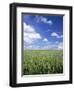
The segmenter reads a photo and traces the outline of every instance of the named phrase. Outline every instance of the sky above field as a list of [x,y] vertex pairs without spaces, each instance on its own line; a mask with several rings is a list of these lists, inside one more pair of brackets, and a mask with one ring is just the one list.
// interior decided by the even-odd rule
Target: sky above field
[[43,50],[41,49],[46,50],[44,49],[48,50],[51,49],[55,50],[54,49],[58,50],[59,49],[63,49],[63,16],[59,15],[41,15],[27,14],[23,14],[22,21],[23,19],[23,43],[24,49],[34,49],[41,50],[39,49]]

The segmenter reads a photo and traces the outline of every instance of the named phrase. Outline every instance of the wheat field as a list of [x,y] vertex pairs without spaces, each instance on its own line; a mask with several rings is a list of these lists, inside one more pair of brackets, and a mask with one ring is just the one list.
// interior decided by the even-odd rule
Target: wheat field
[[44,74],[56,74],[63,73],[63,50],[24,50],[23,55],[23,69],[22,67],[23,71],[23,75],[29,75]]

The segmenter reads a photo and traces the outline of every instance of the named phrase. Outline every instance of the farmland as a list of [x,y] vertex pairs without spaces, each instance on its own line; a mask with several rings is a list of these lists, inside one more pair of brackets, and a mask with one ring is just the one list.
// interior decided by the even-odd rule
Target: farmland
[[23,55],[23,74],[26,75],[32,75],[35,74],[33,75],[38,74],[56,74],[63,73],[63,50],[24,50]]

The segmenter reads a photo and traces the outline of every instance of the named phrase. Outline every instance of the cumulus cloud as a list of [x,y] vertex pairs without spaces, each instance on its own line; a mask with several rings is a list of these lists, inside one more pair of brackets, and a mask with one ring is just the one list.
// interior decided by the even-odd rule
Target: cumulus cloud
[[44,38],[43,41],[47,42],[49,40],[46,38]]
[[51,35],[52,37],[61,38],[63,37],[63,35],[59,35],[55,32],[52,32]]
[[[56,49],[60,50],[63,49],[63,43],[61,42],[56,41],[55,44],[50,43],[47,38],[44,38],[43,41],[41,35],[40,34],[36,32],[35,28],[30,25],[27,25],[24,21],[23,26],[24,33],[23,31],[24,35],[24,49],[48,49],[46,50],[52,49]],[[51,32],[51,36],[58,38],[62,38],[62,35],[58,35],[57,33],[53,32],[52,34]],[[38,45],[34,44],[35,41],[39,41],[38,40],[42,40],[42,41],[42,45],[40,42],[40,45]],[[43,43],[44,43],[44,44],[43,45]]]
[[35,31],[34,27],[30,26],[32,25],[28,25],[25,23],[23,24],[24,34],[24,42],[28,44],[32,43],[35,39],[36,40],[41,39],[41,38],[40,34]]
[[46,24],[52,25],[53,24],[52,20],[47,20],[47,18],[44,18],[46,17],[36,15],[36,21],[38,22],[42,22]]
[[27,25],[24,21],[23,26],[24,32],[29,33],[34,33],[35,31],[33,27],[29,25]]
[[47,18],[43,17],[41,17],[41,21],[44,23],[52,25],[52,21],[51,20],[47,20]]

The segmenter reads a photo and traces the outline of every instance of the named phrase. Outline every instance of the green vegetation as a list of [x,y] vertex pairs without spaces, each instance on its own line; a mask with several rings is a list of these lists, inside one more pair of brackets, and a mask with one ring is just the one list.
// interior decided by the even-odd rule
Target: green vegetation
[[23,57],[24,57],[23,64],[23,74],[26,75],[41,74],[54,74],[63,73],[63,51],[61,50],[25,50],[23,54],[24,54]]

